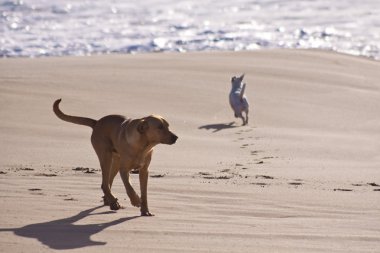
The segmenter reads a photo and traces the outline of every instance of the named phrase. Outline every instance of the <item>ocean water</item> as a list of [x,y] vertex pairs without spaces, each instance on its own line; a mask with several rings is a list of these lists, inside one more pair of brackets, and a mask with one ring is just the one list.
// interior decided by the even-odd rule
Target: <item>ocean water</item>
[[26,57],[105,54],[114,53],[130,53],[175,51],[179,52],[198,51],[225,51],[256,50],[264,48],[314,48],[330,50],[356,55],[365,56],[380,60],[380,0],[204,0],[200,1],[152,0],[129,1],[103,0],[26,0],[0,1],[0,57]]

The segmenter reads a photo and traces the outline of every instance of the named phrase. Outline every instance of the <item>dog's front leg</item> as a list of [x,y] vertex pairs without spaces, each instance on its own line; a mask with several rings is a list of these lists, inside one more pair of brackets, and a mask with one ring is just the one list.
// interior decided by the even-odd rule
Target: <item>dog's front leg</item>
[[140,183],[141,197],[141,216],[153,216],[153,214],[149,212],[149,210],[147,200],[147,190],[148,176],[149,172],[147,167],[145,168],[141,168],[139,174]]
[[149,172],[148,168],[151,160],[151,157],[152,153],[149,153],[145,161],[145,163],[141,169],[140,167],[139,176],[140,183],[141,199],[141,216],[154,216],[153,214],[149,212],[149,210],[147,200],[147,186],[148,182]]
[[135,191],[130,183],[129,178],[130,174],[130,170],[123,166],[123,167],[120,168],[120,174],[126,190],[127,194],[130,199],[130,201],[133,206],[140,207],[141,205],[141,200],[140,198]]

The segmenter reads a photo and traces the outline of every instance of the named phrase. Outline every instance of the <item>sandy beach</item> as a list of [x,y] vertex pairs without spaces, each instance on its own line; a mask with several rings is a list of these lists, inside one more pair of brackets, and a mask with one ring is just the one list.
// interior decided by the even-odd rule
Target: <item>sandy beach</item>
[[[264,50],[248,52],[188,53],[184,54],[168,53],[80,57],[18,58],[0,60],[0,237],[0,252],[48,252],[66,250],[73,252],[336,252],[380,252],[380,62],[331,52],[307,50]],[[140,217],[139,209],[131,206],[120,177],[115,178],[113,192],[124,208],[115,212],[102,205],[101,174],[97,158],[90,142],[91,128],[60,121],[52,112],[52,103],[62,97],[61,109],[66,113],[98,119],[109,114],[121,114],[134,119],[158,113],[167,119],[171,128],[180,138],[173,146],[156,146],[150,169],[148,200],[153,217]],[[249,126],[241,126],[241,121],[234,118],[228,100],[231,76],[245,73],[246,93],[251,105]],[[138,189],[138,175],[132,175],[132,184]]]

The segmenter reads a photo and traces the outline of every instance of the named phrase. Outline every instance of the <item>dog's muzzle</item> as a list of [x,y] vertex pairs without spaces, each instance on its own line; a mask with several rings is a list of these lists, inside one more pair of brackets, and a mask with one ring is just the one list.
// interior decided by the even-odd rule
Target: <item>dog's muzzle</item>
[[171,137],[170,143],[169,144],[171,145],[175,143],[177,140],[178,138],[179,137],[174,134],[172,134]]

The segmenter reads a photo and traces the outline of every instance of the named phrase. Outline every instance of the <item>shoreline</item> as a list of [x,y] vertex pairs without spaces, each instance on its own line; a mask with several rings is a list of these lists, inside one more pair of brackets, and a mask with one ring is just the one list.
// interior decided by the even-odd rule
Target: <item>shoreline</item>
[[198,51],[187,51],[183,52],[177,51],[160,51],[124,53],[116,52],[83,55],[64,55],[58,56],[54,55],[50,56],[17,56],[9,57],[5,56],[0,58],[0,60],[13,59],[42,59],[51,58],[55,59],[66,58],[72,58],[101,57],[127,56],[143,55],[168,54],[168,55],[175,54],[183,55],[194,54],[225,54],[232,53],[230,54],[250,53],[278,51],[291,51],[298,52],[296,51],[305,52],[312,52],[334,54],[367,60],[378,62],[380,61],[380,59],[376,59],[375,57],[342,52],[331,49],[305,48],[259,48],[261,49],[232,51],[230,50],[220,50]]

